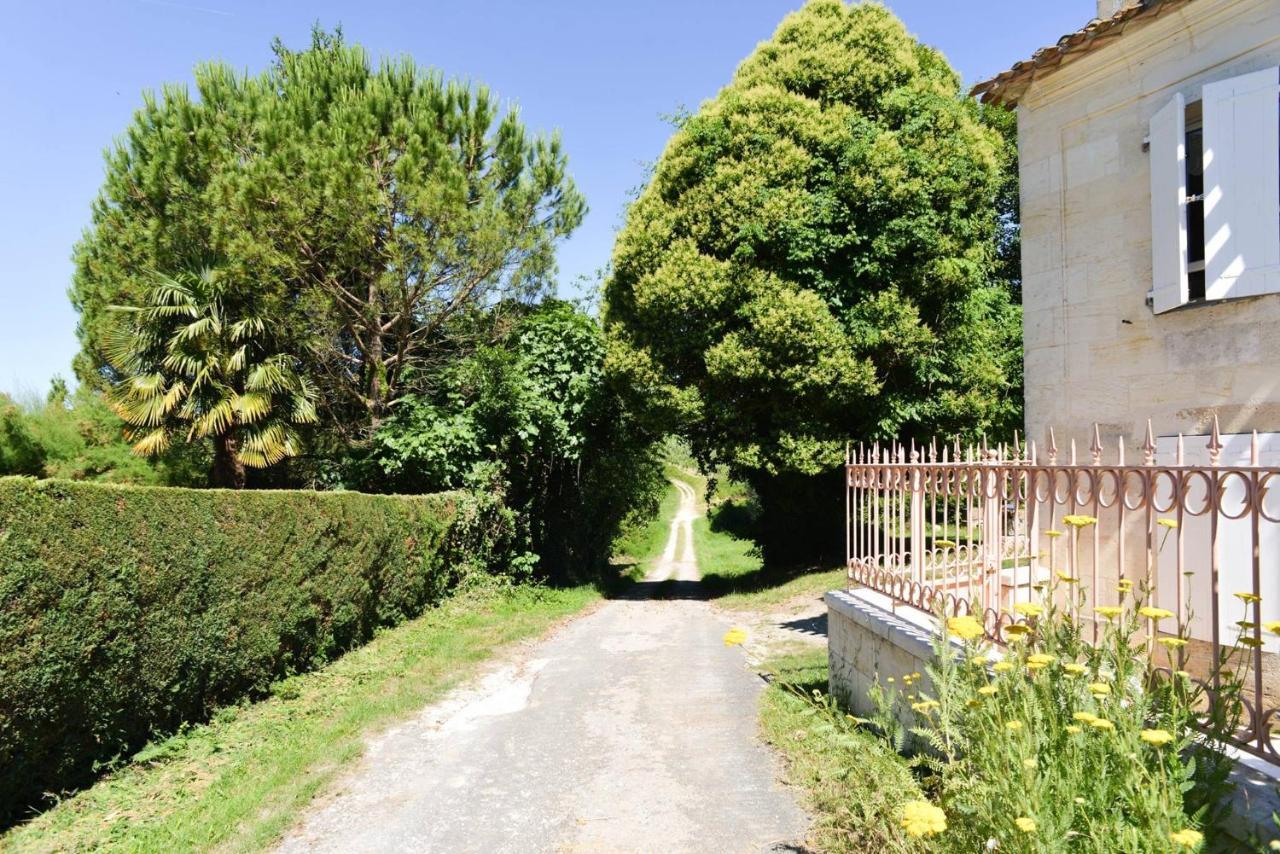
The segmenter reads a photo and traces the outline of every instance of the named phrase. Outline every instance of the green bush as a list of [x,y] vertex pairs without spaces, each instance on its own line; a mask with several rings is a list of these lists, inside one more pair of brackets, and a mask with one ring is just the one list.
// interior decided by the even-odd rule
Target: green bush
[[205,717],[217,706],[262,693],[278,677],[314,667],[369,638],[376,628],[415,616],[456,581],[452,523],[465,497],[453,492],[415,497],[315,492],[194,490],[35,480],[0,477],[0,824],[55,793],[85,783],[94,772],[133,751],[153,735]]

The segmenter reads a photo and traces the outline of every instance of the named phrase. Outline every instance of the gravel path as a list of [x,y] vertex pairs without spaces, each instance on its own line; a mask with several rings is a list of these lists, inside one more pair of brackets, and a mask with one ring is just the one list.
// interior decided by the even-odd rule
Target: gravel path
[[743,651],[721,643],[729,622],[696,597],[698,573],[690,526],[698,511],[694,491],[680,483],[681,503],[662,560],[646,580],[651,584],[674,577],[692,598],[669,600],[644,599],[645,583],[628,599],[612,601],[530,648],[517,660],[372,741],[362,761],[310,811],[282,843],[280,851],[388,852],[695,851],[736,852],[799,850],[809,822],[790,791],[778,784],[776,757],[756,739],[756,706],[762,683],[745,665]]

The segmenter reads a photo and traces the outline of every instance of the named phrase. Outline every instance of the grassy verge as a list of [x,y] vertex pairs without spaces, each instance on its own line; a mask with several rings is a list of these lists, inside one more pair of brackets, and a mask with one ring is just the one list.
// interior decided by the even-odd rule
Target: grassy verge
[[693,524],[694,542],[706,588],[719,605],[736,610],[760,610],[776,606],[802,596],[820,596],[828,590],[844,587],[846,574],[843,569],[826,570],[801,567],[765,567],[754,541],[738,536],[718,521],[721,513],[732,512],[733,505],[726,503],[712,509],[710,516],[696,519]]
[[827,663],[825,648],[774,659],[765,666],[775,679],[761,697],[761,725],[764,737],[784,755],[788,782],[802,790],[815,821],[809,842],[823,852],[918,851],[903,835],[897,823],[902,803],[923,797],[907,763],[876,735],[815,699],[813,691],[827,692]]
[[108,847],[118,850],[259,850],[285,830],[308,801],[361,753],[367,733],[423,707],[469,676],[503,644],[541,634],[561,618],[574,614],[599,597],[592,588],[557,589],[525,588],[510,592],[461,594],[417,619],[386,632],[322,670],[281,681],[269,700],[224,709],[211,721],[144,748],[128,766],[0,838],[0,851],[69,851]]

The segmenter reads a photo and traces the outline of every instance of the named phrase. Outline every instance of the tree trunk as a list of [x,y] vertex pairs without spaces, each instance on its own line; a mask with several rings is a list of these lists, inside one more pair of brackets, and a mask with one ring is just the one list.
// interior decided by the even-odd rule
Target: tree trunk
[[215,452],[212,475],[213,486],[217,488],[243,489],[245,485],[245,467],[238,453],[238,442],[230,432],[214,437]]
[[368,288],[368,303],[372,318],[370,325],[368,351],[366,355],[369,384],[367,397],[370,417],[370,434],[377,431],[383,416],[383,407],[385,368],[384,360],[385,356],[382,326],[382,316],[378,307],[380,297],[376,275],[371,281]]

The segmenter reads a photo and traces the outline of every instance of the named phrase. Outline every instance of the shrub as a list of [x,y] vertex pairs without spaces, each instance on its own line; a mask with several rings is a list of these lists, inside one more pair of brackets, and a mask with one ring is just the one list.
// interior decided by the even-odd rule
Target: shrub
[[450,530],[460,496],[452,493],[412,497],[310,492],[194,490],[0,478],[0,797],[0,823],[52,793],[84,783],[100,767],[130,753],[152,735],[207,716],[214,707],[264,692],[275,678],[314,667],[369,638],[377,627],[399,623],[439,598],[454,581]]
[[[1098,610],[1105,623],[1096,642],[1084,638],[1076,615],[1083,613],[1085,595],[1071,586],[1075,580],[1064,573],[1064,582],[1053,581],[1044,605],[1025,603],[1017,607],[1027,621],[1018,632],[1007,632],[1009,647],[1003,659],[992,667],[979,622],[968,617],[946,619],[935,646],[935,663],[927,669],[934,690],[907,696],[920,724],[915,731],[929,746],[919,759],[946,815],[946,828],[935,840],[943,850],[981,850],[994,838],[1001,851],[1156,852],[1199,847],[1205,832],[1211,832],[1229,768],[1221,748],[1239,718],[1238,679],[1225,671],[1220,703],[1206,716],[1203,691],[1173,659],[1168,670],[1153,670],[1145,648],[1142,631],[1159,628],[1174,615],[1146,605],[1143,593],[1122,582],[1117,594],[1122,605]],[[1162,638],[1171,659],[1180,651],[1181,634]],[[963,640],[963,652],[956,657],[951,638]],[[1065,612],[1053,602],[1069,603]]]

